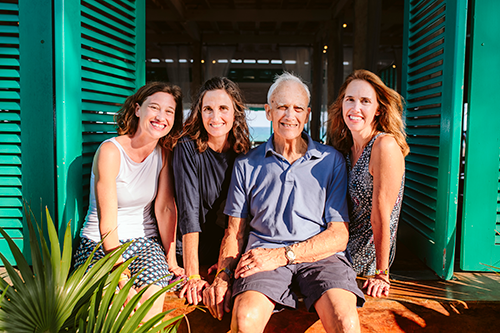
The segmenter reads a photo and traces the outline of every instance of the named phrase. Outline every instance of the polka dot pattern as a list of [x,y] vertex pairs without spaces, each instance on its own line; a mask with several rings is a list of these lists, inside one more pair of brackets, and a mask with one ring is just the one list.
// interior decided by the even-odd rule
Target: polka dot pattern
[[[371,219],[373,188],[373,178],[369,171],[369,164],[373,145],[377,137],[385,133],[379,133],[368,143],[354,167],[351,164],[349,153],[346,157],[348,169],[348,189],[350,200],[348,200],[350,221],[349,226],[349,238],[348,249],[352,258],[353,263],[353,267],[357,274],[368,276],[375,274],[376,264],[376,254]],[[390,217],[390,250],[389,267],[392,263],[395,255],[396,235],[403,194],[404,184],[404,174],[398,196]]]

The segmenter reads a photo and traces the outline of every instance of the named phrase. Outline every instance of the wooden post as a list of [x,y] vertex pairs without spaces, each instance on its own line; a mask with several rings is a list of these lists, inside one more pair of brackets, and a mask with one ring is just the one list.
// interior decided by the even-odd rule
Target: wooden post
[[343,39],[342,18],[336,18],[329,22],[328,32],[328,50],[327,54],[328,58],[327,71],[327,83],[328,91],[327,106],[330,106],[335,100],[341,85],[343,82]]
[[381,0],[354,0],[354,13],[355,17],[354,28],[353,66],[353,69],[367,69],[376,73],[377,72],[378,52],[380,37],[380,25],[381,7],[382,5]]
[[191,95],[189,100],[192,100],[191,96],[196,96],[200,87],[202,83],[202,65],[201,67],[202,53],[201,42],[196,41],[192,43],[192,53],[193,59],[191,77],[192,78],[191,83]]
[[321,42],[315,42],[313,52],[313,77],[312,81],[311,104],[311,116],[310,131],[312,139],[316,141],[320,140],[321,107],[322,101],[322,87],[323,81],[322,48]]

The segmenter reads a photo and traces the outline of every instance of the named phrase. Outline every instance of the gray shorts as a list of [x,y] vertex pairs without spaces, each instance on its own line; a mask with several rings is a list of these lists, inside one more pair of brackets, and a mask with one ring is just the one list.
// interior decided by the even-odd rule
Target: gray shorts
[[335,288],[343,289],[354,293],[357,297],[357,306],[362,307],[365,301],[363,293],[359,288],[356,281],[356,274],[345,256],[336,254],[318,262],[293,264],[277,268],[276,270],[256,273],[248,277],[236,279],[233,285],[233,298],[239,294],[250,290],[259,292],[263,294],[278,305],[293,308],[297,308],[298,296],[291,290],[293,286],[297,285],[301,293],[304,297],[304,303],[309,311],[314,311],[314,304],[327,290]]

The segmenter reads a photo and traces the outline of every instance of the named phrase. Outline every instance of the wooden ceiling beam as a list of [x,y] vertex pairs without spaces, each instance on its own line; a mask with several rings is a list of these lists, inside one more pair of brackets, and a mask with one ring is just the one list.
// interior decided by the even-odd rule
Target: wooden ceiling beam
[[[209,33],[205,34],[201,34],[200,36],[203,43],[212,44],[238,44],[242,43],[257,44],[294,44],[307,45],[313,43],[316,39],[315,35],[277,35],[273,34],[265,35],[243,34],[218,34]],[[188,34],[147,34],[146,37],[147,43],[176,43],[181,44],[186,43],[190,43],[194,41]]]
[[[156,10],[152,12],[148,12],[148,20],[153,21],[178,20],[182,20],[200,22],[211,22],[215,21],[228,22],[283,22],[287,21],[291,22],[296,21],[326,21],[332,18],[332,12],[325,10],[265,10],[243,9],[205,9],[203,10],[192,10],[186,11],[184,17],[175,14],[167,10]],[[177,0],[168,0],[174,2]]]

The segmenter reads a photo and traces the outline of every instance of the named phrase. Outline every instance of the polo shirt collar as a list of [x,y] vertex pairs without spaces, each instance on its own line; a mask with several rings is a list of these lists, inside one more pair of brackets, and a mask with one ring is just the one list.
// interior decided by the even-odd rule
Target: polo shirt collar
[[[304,156],[304,159],[308,160],[312,158],[319,158],[321,157],[321,153],[318,148],[316,142],[312,140],[312,139],[304,130],[302,133],[302,137],[306,139],[308,143],[308,147],[306,152]],[[275,151],[273,141],[274,135],[273,133],[266,143],[265,150],[265,154],[266,158],[269,154],[280,155]]]

